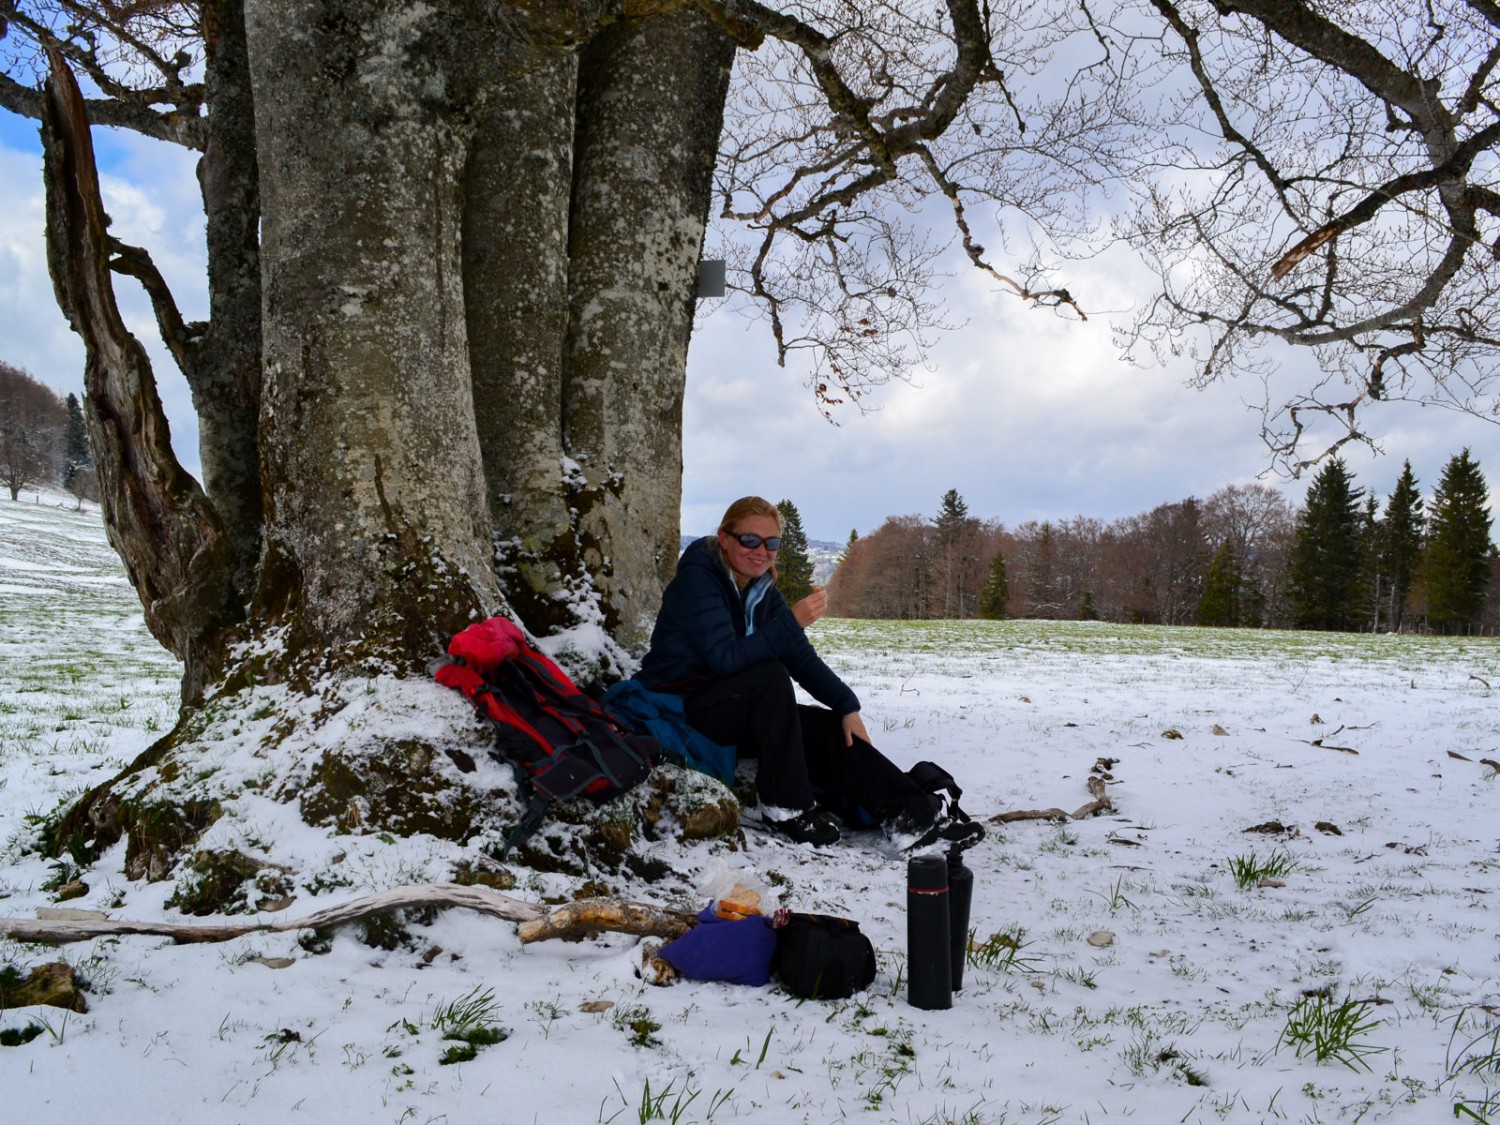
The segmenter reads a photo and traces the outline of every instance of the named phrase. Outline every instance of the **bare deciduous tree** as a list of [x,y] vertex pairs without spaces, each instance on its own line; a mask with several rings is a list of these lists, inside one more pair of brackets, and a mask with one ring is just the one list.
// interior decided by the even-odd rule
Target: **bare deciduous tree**
[[[1107,34],[1142,58],[1143,34],[1156,54],[1144,68],[1177,93],[1162,129],[1176,144],[1151,153],[1158,165],[1144,172],[1152,186],[1123,230],[1157,268],[1165,289],[1135,324],[1134,344],[1163,351],[1190,348],[1197,359],[1199,384],[1244,373],[1267,378],[1263,432],[1278,464],[1296,473],[1350,441],[1371,442],[1364,420],[1372,403],[1398,400],[1454,408],[1492,419],[1500,407],[1495,360],[1500,357],[1500,277],[1495,268],[1500,209],[1492,159],[1500,134],[1496,65],[1500,60],[1500,10],[1489,0],[1438,0],[1419,6],[1393,2],[1328,5],[1295,0],[1151,0],[1123,8]],[[1289,379],[1274,378],[1283,343],[1308,352]]]
[[56,394],[28,373],[0,360],[0,484],[8,489],[12,501],[17,500],[22,489],[40,483],[59,484],[67,412]]

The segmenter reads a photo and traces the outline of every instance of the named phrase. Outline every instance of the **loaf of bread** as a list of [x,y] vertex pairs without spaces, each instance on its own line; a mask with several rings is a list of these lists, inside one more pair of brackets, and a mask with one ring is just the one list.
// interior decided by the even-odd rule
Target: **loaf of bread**
[[718,917],[726,919],[737,919],[761,915],[760,905],[762,896],[756,890],[738,883],[729,892],[718,899],[715,905],[715,913]]

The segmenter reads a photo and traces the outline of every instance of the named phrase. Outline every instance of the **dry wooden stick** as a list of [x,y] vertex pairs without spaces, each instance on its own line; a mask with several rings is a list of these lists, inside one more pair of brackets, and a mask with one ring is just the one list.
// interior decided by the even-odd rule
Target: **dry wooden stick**
[[1087,780],[1087,787],[1094,800],[1070,814],[1059,808],[1032,810],[1016,810],[1000,813],[988,818],[988,823],[1000,824],[1031,820],[1063,821],[1068,819],[1081,820],[1114,809],[1105,789],[1105,778],[1092,773]]
[[515,922],[529,922],[544,917],[543,908],[480,886],[439,883],[403,887],[367,896],[298,919],[203,925],[134,921],[123,919],[0,919],[0,935],[21,941],[66,943],[113,935],[138,934],[162,936],[180,944],[219,942],[254,933],[273,933],[307,929],[324,930],[397,909],[461,907]]
[[695,926],[697,919],[695,913],[609,898],[588,898],[569,903],[540,918],[524,921],[518,927],[518,935],[523,945],[550,938],[580,939],[604,930],[643,936],[655,936],[669,939],[679,937]]

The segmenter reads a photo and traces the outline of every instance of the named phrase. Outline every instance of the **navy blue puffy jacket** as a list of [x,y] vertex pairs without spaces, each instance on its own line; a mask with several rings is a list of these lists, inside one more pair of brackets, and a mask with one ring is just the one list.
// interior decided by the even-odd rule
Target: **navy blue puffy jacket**
[[[650,644],[637,678],[653,690],[692,689],[766,661],[779,661],[809,694],[842,717],[861,708],[855,693],[821,660],[768,574],[755,581],[743,598],[722,558],[715,536],[708,536],[691,543],[680,558],[675,578],[667,585]],[[754,600],[753,631],[747,629],[745,602]]]

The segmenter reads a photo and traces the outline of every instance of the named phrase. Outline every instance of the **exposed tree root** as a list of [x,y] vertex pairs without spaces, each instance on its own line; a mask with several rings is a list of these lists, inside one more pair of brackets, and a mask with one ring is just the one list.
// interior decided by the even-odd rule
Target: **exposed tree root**
[[988,823],[1000,824],[1032,820],[1062,821],[1083,819],[1112,811],[1114,807],[1106,792],[1106,783],[1113,780],[1110,770],[1116,763],[1117,759],[1099,758],[1091,769],[1086,785],[1094,799],[1070,814],[1061,808],[1030,810],[1014,810],[997,814],[988,818]]

